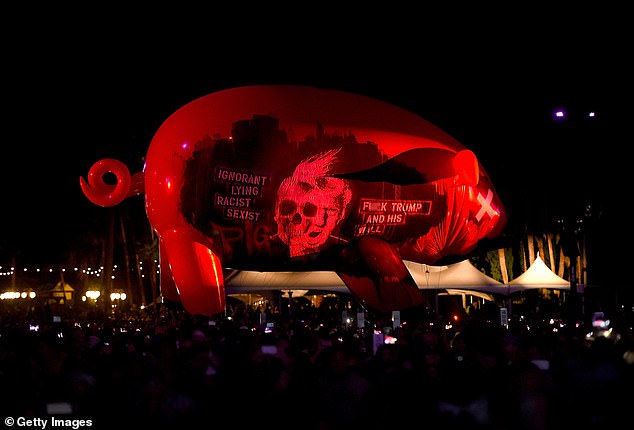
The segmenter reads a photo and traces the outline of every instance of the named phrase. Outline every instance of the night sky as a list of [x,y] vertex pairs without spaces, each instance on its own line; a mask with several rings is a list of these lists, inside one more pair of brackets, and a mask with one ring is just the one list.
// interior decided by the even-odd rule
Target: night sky
[[[549,224],[559,214],[571,218],[582,214],[590,204],[607,229],[603,245],[607,249],[631,236],[626,208],[629,186],[631,133],[625,128],[631,112],[631,69],[626,59],[603,49],[601,44],[571,47],[567,50],[529,44],[510,48],[501,41],[482,45],[470,40],[444,49],[410,34],[383,41],[380,37],[346,39],[344,44],[313,40],[294,48],[282,39],[253,37],[227,46],[216,40],[197,49],[178,49],[188,44],[164,45],[165,39],[129,41],[122,45],[93,44],[89,51],[77,39],[42,38],[32,45],[12,49],[5,59],[3,131],[0,182],[3,203],[0,212],[0,266],[15,258],[20,263],[62,263],[75,242],[90,233],[105,231],[106,210],[89,202],[79,188],[79,177],[85,177],[93,163],[103,158],[116,158],[125,162],[132,173],[143,170],[143,157],[156,130],[171,113],[190,101],[218,90],[253,84],[300,84],[353,92],[383,100],[412,111],[444,130],[477,154],[509,210],[509,234]],[[139,223],[147,223],[141,211],[142,197],[125,200]],[[566,120],[554,120],[552,114],[559,107],[569,110]],[[589,110],[596,111],[596,118],[587,118]]]

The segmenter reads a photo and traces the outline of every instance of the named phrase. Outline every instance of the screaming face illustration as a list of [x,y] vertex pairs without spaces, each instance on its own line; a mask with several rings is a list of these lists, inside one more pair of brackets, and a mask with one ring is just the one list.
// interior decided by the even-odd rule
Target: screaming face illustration
[[331,150],[309,158],[301,162],[296,168],[293,175],[283,180],[278,190],[275,212],[275,220],[277,224],[277,237],[289,247],[290,256],[295,257],[318,252],[323,245],[331,238],[336,227],[344,217],[352,196],[349,186],[345,180],[329,177],[327,175],[336,159],[337,150]]

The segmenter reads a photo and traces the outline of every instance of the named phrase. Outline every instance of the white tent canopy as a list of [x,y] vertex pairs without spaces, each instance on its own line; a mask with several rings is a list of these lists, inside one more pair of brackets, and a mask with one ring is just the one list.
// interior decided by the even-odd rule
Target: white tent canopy
[[[350,293],[348,288],[340,277],[333,271],[279,272],[266,272],[226,269],[225,274],[225,289],[227,294],[238,294],[261,291],[283,290],[311,290],[340,293]],[[404,262],[419,288],[424,290],[435,289],[469,290],[488,293],[507,294],[507,288],[501,283],[483,273],[472,265],[467,259],[458,263],[442,266],[435,266],[406,261]]]
[[546,265],[539,255],[538,253],[534,261],[526,271],[516,278],[509,282],[509,286],[510,292],[520,291],[528,289],[541,288],[568,290],[570,289],[570,282],[558,276],[549,268]]
[[276,272],[267,272],[251,271],[230,269],[225,271],[225,289],[227,294],[241,294],[262,291],[289,290],[317,290],[326,292],[345,293],[350,293],[348,288],[340,277],[334,271]]
[[[512,293],[529,289],[544,288],[566,290],[570,290],[570,283],[554,273],[548,268],[538,254],[536,259],[526,271],[506,285],[488,276],[472,265],[469,260],[442,266],[434,266],[408,261],[404,262],[420,290],[446,290],[466,292],[470,291],[491,294],[500,294],[507,295]],[[278,290],[285,292],[292,291],[307,290],[338,293],[351,293],[341,278],[333,271],[266,272],[225,269],[225,289],[227,294],[239,294]]]
[[507,294],[507,289],[504,284],[488,276],[473,266],[469,260],[464,260],[460,262],[445,266],[433,266],[406,261],[405,263],[420,289],[448,289],[471,290],[489,293],[500,294]]

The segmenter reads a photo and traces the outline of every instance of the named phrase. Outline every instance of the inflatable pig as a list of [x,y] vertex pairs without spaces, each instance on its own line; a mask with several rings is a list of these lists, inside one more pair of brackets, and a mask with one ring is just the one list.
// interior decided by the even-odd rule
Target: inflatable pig
[[[381,101],[351,93],[300,86],[264,85],[240,87],[209,94],[190,102],[168,117],[151,141],[143,171],[131,175],[125,165],[115,159],[103,159],[92,166],[86,180],[79,178],[82,191],[93,203],[103,206],[115,206],[129,196],[144,193],[147,216],[159,239],[161,294],[165,299],[180,302],[189,313],[212,316],[225,310],[224,268],[269,272],[335,270],[357,299],[369,309],[381,313],[413,307],[423,303],[423,296],[402,260],[431,264],[473,251],[481,239],[499,236],[505,224],[505,212],[490,180],[474,154],[443,131],[413,113]],[[103,178],[108,173],[116,175],[117,183],[111,186]]]

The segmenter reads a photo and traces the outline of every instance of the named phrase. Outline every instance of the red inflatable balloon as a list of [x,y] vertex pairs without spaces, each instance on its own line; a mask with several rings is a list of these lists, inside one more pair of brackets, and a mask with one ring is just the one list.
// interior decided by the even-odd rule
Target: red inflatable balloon
[[[161,269],[161,292],[167,299],[181,301],[186,311],[210,316],[224,311],[225,299],[222,267],[270,272],[283,271],[335,270],[356,297],[369,308],[381,312],[404,309],[422,303],[422,296],[402,260],[432,264],[448,256],[468,254],[482,239],[499,235],[506,223],[503,207],[490,180],[474,154],[446,133],[415,114],[381,101],[350,93],[299,86],[269,85],[240,87],[211,94],[188,103],[165,120],[151,141],[143,173],[131,176],[125,166],[115,160],[101,160],[91,169],[87,182],[80,178],[81,188],[91,201],[104,207],[118,204],[127,196],[144,191],[148,219],[158,235]],[[119,179],[116,185],[104,184],[103,175],[109,171]]]

